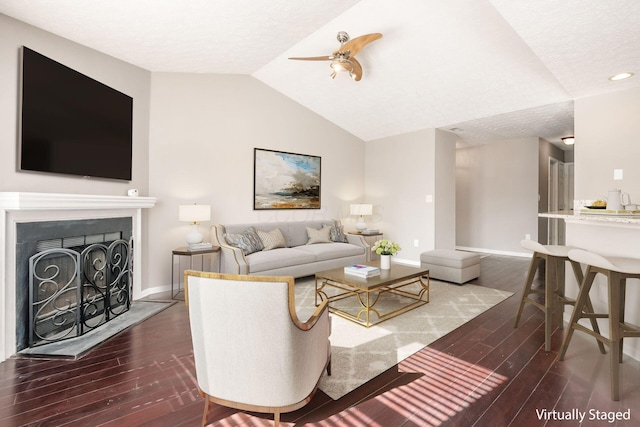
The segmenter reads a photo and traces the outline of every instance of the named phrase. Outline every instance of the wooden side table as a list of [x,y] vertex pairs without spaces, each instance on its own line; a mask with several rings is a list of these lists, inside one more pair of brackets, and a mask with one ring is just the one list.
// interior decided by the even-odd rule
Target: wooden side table
[[[364,234],[360,232],[354,232],[348,232],[348,234],[357,235],[362,236],[365,240],[368,245],[372,247],[376,241],[383,239],[383,233],[380,232],[371,234]],[[376,253],[369,250],[367,256],[367,262],[376,261],[380,259],[380,255],[376,254]]]
[[[219,255],[220,247],[214,246],[210,249],[200,250],[194,251],[190,250],[186,247],[181,247],[173,250],[172,253],[171,299],[178,299],[175,297],[182,292],[181,287],[182,280],[181,275],[182,270],[181,265],[181,261],[182,257],[189,257],[189,269],[193,269],[193,256],[201,256],[200,270],[204,270],[204,256],[207,255],[213,256],[213,254],[217,254],[217,264],[215,272],[220,272],[220,257]],[[175,272],[175,258],[178,257],[178,269],[177,290],[174,294]]]

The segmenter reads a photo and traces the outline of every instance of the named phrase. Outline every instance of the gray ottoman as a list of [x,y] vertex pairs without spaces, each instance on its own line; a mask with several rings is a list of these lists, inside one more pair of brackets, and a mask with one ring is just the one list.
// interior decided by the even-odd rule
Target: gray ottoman
[[431,278],[462,284],[480,276],[480,263],[481,255],[474,253],[443,249],[438,249],[425,252],[420,255],[421,267],[430,269],[430,278]]

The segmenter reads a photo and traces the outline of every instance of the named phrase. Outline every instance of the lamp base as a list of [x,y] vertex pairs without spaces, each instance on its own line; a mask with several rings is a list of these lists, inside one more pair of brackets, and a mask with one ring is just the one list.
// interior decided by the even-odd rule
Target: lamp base
[[365,222],[363,217],[361,215],[357,223],[355,224],[355,228],[359,231],[361,231],[366,230],[367,226],[367,225]]
[[203,240],[203,234],[199,232],[198,224],[196,223],[195,223],[191,225],[191,229],[190,233],[186,235],[186,240],[188,244],[194,244],[201,243]]

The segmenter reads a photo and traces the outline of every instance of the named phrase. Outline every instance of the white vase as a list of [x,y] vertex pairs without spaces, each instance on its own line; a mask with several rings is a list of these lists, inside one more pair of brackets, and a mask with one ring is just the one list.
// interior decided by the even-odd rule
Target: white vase
[[380,255],[380,268],[384,270],[389,270],[391,267],[391,255]]

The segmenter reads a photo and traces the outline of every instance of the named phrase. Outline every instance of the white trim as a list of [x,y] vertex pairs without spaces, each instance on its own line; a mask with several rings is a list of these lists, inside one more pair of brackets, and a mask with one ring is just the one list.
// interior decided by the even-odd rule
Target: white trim
[[23,210],[67,210],[90,209],[131,209],[150,208],[156,205],[156,197],[139,197],[119,196],[72,194],[44,193],[14,192],[0,192],[0,210],[12,211]]
[[[142,264],[141,248],[142,236],[142,209],[154,207],[157,199],[153,197],[140,197],[93,195],[19,192],[0,192],[0,246],[4,255],[0,257],[0,313],[0,363],[13,355],[16,349],[15,322],[16,313],[15,268],[10,266],[15,266],[16,228],[18,223],[60,220],[128,217],[132,217],[132,233],[134,241],[133,264],[138,270]],[[133,278],[133,299],[138,299],[142,296],[141,276],[137,273]]]
[[394,263],[400,264],[413,266],[420,267],[420,261],[411,260],[399,258],[392,257],[391,261]]
[[478,252],[498,255],[513,256],[517,257],[530,258],[532,257],[532,253],[529,252],[525,253],[521,252],[503,251],[490,249],[480,248],[465,247],[461,246],[456,246],[456,249],[459,250],[474,252]]

